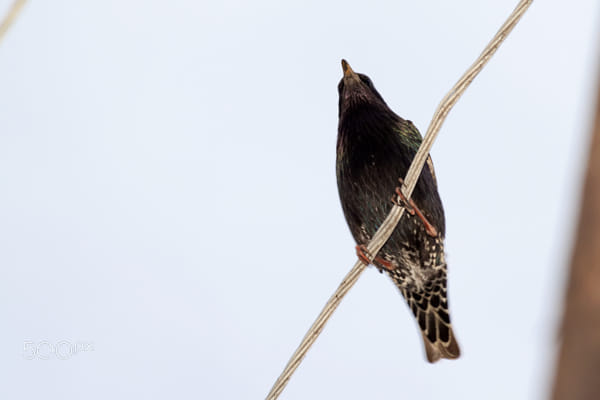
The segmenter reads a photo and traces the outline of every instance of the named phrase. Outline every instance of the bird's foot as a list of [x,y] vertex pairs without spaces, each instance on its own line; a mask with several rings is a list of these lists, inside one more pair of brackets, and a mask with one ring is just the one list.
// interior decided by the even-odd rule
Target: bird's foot
[[366,265],[373,263],[378,269],[381,274],[384,268],[385,269],[391,272],[395,269],[392,263],[378,256],[374,257],[372,262],[370,261],[371,257],[365,245],[356,245],[356,252],[359,259]]
[[[405,208],[407,212],[408,212],[412,215],[416,214],[423,223],[427,234],[433,237],[437,237],[438,235],[437,229],[431,224],[416,205],[412,199],[408,200],[406,198],[402,191],[401,186],[400,187],[396,187],[395,192],[397,195],[397,199],[393,199],[394,203],[398,205]],[[403,183],[403,179],[399,177],[399,181],[402,186]]]
[[409,214],[414,215],[415,215],[415,208],[414,210],[412,199],[410,200],[410,204],[402,192],[401,187],[396,187],[395,191],[396,195],[397,196],[392,196],[392,202],[400,207],[405,208],[405,209]]
[[381,257],[377,256],[374,260],[374,264],[378,269],[380,273],[383,273],[383,269],[387,270],[387,271],[391,272],[395,270],[395,268],[391,262],[386,260]]
[[369,265],[371,262],[371,257],[365,245],[358,245],[354,248],[356,249],[356,253],[358,257],[365,265]]

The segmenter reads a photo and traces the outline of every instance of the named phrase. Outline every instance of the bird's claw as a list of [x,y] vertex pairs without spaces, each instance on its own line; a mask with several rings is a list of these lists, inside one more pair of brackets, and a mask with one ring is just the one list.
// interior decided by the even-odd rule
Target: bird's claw
[[372,264],[371,263],[372,256],[369,253],[365,245],[358,245],[354,248],[356,248],[356,253],[359,259],[366,265]]
[[413,206],[412,201],[408,201],[402,191],[401,187],[396,187],[395,190],[396,196],[392,197],[392,202],[400,207],[401,207],[405,208],[408,213],[412,215],[415,215],[415,211]]
[[356,252],[359,259],[366,265],[373,264],[378,269],[380,273],[383,273],[383,269],[391,272],[395,269],[392,263],[378,256],[372,258],[365,245],[356,245]]

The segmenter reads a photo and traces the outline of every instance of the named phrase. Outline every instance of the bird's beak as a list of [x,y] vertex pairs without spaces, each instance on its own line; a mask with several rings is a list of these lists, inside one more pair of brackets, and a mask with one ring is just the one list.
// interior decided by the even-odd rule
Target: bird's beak
[[341,62],[344,74],[344,80],[360,80],[356,73],[353,71],[349,64],[346,60],[345,61],[343,58]]

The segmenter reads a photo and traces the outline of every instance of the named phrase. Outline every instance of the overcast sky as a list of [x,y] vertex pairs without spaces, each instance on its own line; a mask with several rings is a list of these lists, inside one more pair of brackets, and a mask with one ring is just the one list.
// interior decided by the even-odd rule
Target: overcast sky
[[[342,74],[339,60],[345,57],[356,71],[368,74],[391,108],[424,132],[439,101],[481,51],[518,1],[387,1],[106,1],[98,2],[70,1],[30,1],[0,46],[0,399],[263,399],[318,312],[355,261],[354,245],[341,211],[335,180],[335,146],[337,122],[337,84]],[[285,399],[541,399],[546,396],[557,346],[557,327],[595,95],[600,24],[597,0],[538,0],[450,114],[432,151],[446,213],[450,308],[463,354],[459,360],[427,364],[416,324],[395,286],[372,267],[366,271],[338,309],[281,396]],[[12,1],[0,0],[2,15]]]

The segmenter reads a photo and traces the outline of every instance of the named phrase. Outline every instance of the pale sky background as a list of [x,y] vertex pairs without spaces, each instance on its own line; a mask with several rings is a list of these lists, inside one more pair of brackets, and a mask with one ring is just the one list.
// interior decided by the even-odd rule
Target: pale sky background
[[[517,0],[394,1],[30,1],[0,46],[0,399],[263,399],[318,312],[355,261],[354,245],[342,215],[335,180],[335,149],[340,58],[347,58],[355,70],[369,75],[390,106],[424,132],[439,101],[478,54],[516,5]],[[447,217],[450,308],[463,355],[458,361],[427,364],[416,325],[397,289],[373,268],[367,270],[339,308],[280,398],[286,399],[543,399],[547,395],[557,346],[557,327],[596,87],[600,18],[597,0],[538,0],[449,116],[432,151]],[[52,345],[65,355],[67,343],[81,348],[63,359],[48,351]],[[12,1],[0,0],[2,15]],[[30,360],[32,346],[41,352]]]

